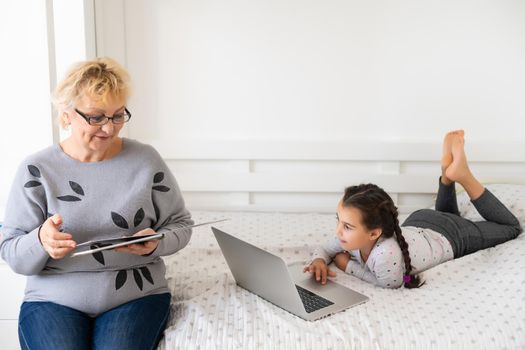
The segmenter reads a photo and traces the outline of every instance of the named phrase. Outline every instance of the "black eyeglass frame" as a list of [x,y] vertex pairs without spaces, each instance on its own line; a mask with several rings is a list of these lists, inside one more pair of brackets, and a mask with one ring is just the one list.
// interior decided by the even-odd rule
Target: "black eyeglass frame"
[[[131,119],[131,114],[127,108],[123,109],[125,110],[124,117],[124,121],[120,122],[115,122],[114,120],[115,116],[108,116],[104,115],[96,116],[89,116],[75,108],[75,112],[79,114],[89,125],[96,126],[102,126],[106,124],[110,121],[110,119],[113,124],[119,124],[117,125],[123,124],[127,122]],[[103,122],[95,123],[94,121],[92,124],[92,119],[99,118],[103,118],[101,117],[105,118]]]

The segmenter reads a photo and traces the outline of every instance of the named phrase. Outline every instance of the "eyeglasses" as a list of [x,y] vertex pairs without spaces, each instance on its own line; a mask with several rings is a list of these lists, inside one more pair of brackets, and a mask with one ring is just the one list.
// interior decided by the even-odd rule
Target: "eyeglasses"
[[111,117],[103,115],[97,116],[90,116],[83,113],[75,108],[74,110],[91,125],[96,126],[101,126],[107,124],[111,120],[113,124],[122,124],[127,122],[131,119],[131,114],[127,108],[124,108],[125,112],[116,114]]

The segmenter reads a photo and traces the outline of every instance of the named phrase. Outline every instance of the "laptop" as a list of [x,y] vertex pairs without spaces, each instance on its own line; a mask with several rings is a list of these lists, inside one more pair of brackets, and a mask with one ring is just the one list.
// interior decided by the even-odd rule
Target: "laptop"
[[212,227],[213,232],[237,285],[255,294],[289,312],[307,321],[312,321],[323,318],[353,306],[366,302],[369,298],[362,294],[329,280],[324,286],[317,282],[310,273],[303,273],[304,265],[299,262],[287,266],[283,259],[216,228]]

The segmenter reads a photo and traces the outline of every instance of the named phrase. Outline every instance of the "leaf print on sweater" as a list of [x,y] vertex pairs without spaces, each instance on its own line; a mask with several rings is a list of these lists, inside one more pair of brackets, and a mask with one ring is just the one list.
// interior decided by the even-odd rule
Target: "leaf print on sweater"
[[158,183],[162,181],[163,181],[164,177],[164,173],[162,172],[157,172],[154,176],[154,183]]
[[[119,227],[124,229],[128,229],[130,227],[129,226],[125,218],[119,214],[115,212],[111,212],[111,217],[114,224]],[[92,254],[93,258],[103,265],[105,265],[105,261],[103,252],[97,252]],[[104,246],[106,245],[97,245],[95,246],[91,246],[92,249]]]
[[33,165],[28,165],[28,169],[29,171],[32,176],[40,178],[41,176],[40,170],[35,166]]
[[133,269],[133,273],[134,279],[139,289],[142,290],[143,288],[143,283],[142,278],[140,274],[137,269]]
[[[157,172],[154,176],[153,180],[154,184],[155,184],[159,183],[163,181],[165,176],[164,172]],[[162,192],[166,192],[170,191],[170,188],[166,186],[162,185],[153,185],[152,190]],[[153,194],[154,192],[152,191],[152,202],[154,209],[156,217],[156,218],[157,223],[160,217],[160,211],[158,207],[155,202]]]
[[[92,254],[93,258],[99,262],[100,264],[105,265],[105,260],[103,255],[102,252],[96,252]],[[91,245],[90,247],[91,249],[95,249],[100,247],[100,245]]]
[[128,229],[129,227],[129,226],[125,218],[119,214],[115,212],[111,212],[111,217],[115,225],[123,229]]
[[[71,189],[77,194],[82,196],[86,195],[81,185],[75,182],[70,180],[69,183]],[[58,199],[62,201],[70,202],[74,202],[81,201],[81,198],[77,196],[73,195],[63,195],[65,196],[61,196],[55,197]]]
[[71,202],[73,202],[80,201],[81,199],[79,197],[71,195],[66,195],[64,196],[60,196],[56,198],[60,200],[62,201]]
[[[32,165],[28,165],[27,167],[30,174],[35,177],[39,178],[41,177],[41,173],[39,169],[36,166]],[[27,181],[24,185],[25,188],[30,188],[40,186],[42,185],[41,182],[33,180]]]
[[80,195],[84,196],[84,192],[82,188],[78,183],[71,181],[69,181],[70,186],[74,192]]
[[144,277],[149,283],[153,285],[154,283],[152,276],[148,268],[146,267],[140,267],[140,271],[141,271]]
[[161,185],[157,185],[159,186],[154,186],[153,189],[161,192],[167,192],[171,189],[169,187]]
[[127,271],[125,270],[119,270],[116,276],[115,282],[115,286],[116,290],[120,289],[125,283],[127,279]]
[[[137,269],[132,269],[132,273],[134,278],[135,283],[139,289],[139,290],[143,290],[144,285],[142,277],[140,271],[144,277],[150,284],[154,285],[153,279],[150,272],[148,268],[144,266]],[[126,284],[127,280],[127,270],[119,270],[116,276],[115,283],[115,289],[118,290]]]
[[[150,284],[154,285],[154,282],[151,273],[148,268],[144,266],[145,267],[139,267],[139,269],[132,269],[134,280],[138,288],[142,291],[144,286],[144,282],[140,273],[141,272],[144,277]],[[129,229],[129,225],[127,220],[121,215],[115,212],[111,212],[111,217],[114,224],[118,227],[125,229]],[[127,280],[127,270],[121,270],[116,274],[115,285],[116,290],[117,290],[123,287]],[[135,214],[133,222],[134,227],[138,227],[142,222],[145,217],[145,213],[143,208],[139,208]],[[98,256],[93,255],[96,260],[104,264],[104,258],[102,252],[99,252],[100,255]]]
[[25,183],[24,187],[27,188],[36,187],[41,185],[41,183],[37,181],[33,180],[31,180],[26,183]]
[[136,213],[134,219],[134,227],[136,227],[140,225],[140,224],[143,220],[145,216],[145,213],[143,209],[141,207]]

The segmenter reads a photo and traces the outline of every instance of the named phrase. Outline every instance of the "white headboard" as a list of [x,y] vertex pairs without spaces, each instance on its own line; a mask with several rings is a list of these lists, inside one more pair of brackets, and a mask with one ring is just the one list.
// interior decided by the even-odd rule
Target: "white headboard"
[[[307,211],[333,212],[346,186],[368,182],[374,183],[384,188],[392,197],[403,213],[431,205],[440,173],[441,144],[425,142],[340,142],[274,142],[208,140],[199,142],[178,140],[166,143],[150,140],[149,142],[159,150],[174,173],[184,193],[188,206],[193,209],[234,210]],[[525,153],[521,152],[525,144],[508,143],[502,144],[467,143],[467,150],[472,170],[481,181],[487,183],[516,183],[525,184]]]

